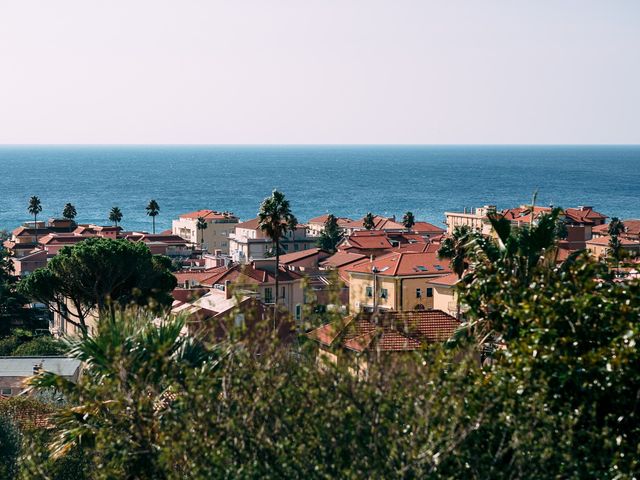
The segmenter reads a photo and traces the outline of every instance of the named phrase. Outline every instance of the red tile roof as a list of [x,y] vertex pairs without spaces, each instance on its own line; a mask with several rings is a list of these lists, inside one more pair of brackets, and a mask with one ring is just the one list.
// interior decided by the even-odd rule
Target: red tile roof
[[447,275],[440,277],[435,278],[428,283],[438,285],[449,286],[453,286],[457,284],[460,280],[455,272]]
[[342,250],[353,248],[364,250],[370,250],[391,249],[393,247],[388,238],[385,234],[378,231],[360,231],[362,232],[357,232],[345,238],[339,247]]
[[327,268],[337,268],[345,266],[362,260],[367,259],[367,256],[361,254],[349,252],[339,251],[334,254],[321,262],[320,266]]
[[[628,220],[621,220],[625,227],[624,235],[631,236],[640,236],[640,219],[626,219]],[[608,235],[609,224],[604,224],[593,227],[592,230],[595,233],[603,234]]]
[[[256,269],[252,264],[246,265],[236,265],[228,267],[221,267],[223,270],[201,281],[202,285],[212,286],[216,284],[224,284],[227,280],[232,283],[247,284],[275,283],[275,278],[272,272],[265,270]],[[293,281],[302,278],[302,276],[290,270],[280,267],[278,276],[279,282],[284,282]]]
[[452,273],[448,260],[439,259],[435,252],[391,252],[372,261],[361,262],[346,268],[348,272],[365,273],[371,274],[374,265],[380,273],[378,275],[389,276],[410,276],[443,275]]
[[409,351],[418,349],[423,345],[430,343],[441,342],[451,337],[460,324],[458,320],[442,311],[438,310],[424,310],[426,311],[384,312],[380,313],[377,321],[373,321],[372,314],[361,314],[355,319],[348,318],[340,324],[336,322],[324,325],[308,333],[308,338],[317,341],[325,346],[339,345],[350,350],[361,352],[368,350],[383,352]]
[[[407,230],[402,224],[397,222],[392,219],[376,215],[374,215],[374,226],[372,230],[401,230]],[[365,216],[362,219],[351,222],[347,227],[354,228],[364,228],[364,222]]]
[[568,208],[564,210],[566,218],[574,223],[589,224],[594,224],[596,220],[600,221],[604,221],[607,217],[600,213],[593,210],[592,207],[581,207],[577,208]]
[[434,225],[427,222],[421,222],[423,221],[415,223],[411,230],[414,232],[427,234],[430,233],[444,233],[445,229]]
[[[591,239],[585,242],[587,245],[608,246],[611,237],[608,235],[600,237]],[[622,246],[631,246],[636,245],[640,246],[640,242],[623,237],[619,237],[619,241]]]
[[329,253],[319,248],[310,248],[312,249],[303,250],[286,254],[280,256],[279,260],[281,265],[285,265],[291,263],[293,263],[306,258],[314,256],[329,255]]
[[[325,214],[311,219],[306,223],[311,224],[320,224],[324,225],[328,218],[329,214]],[[353,221],[352,219],[345,217],[336,217],[337,222],[339,227],[349,226]]]
[[206,220],[238,220],[234,214],[230,212],[222,212],[213,210],[205,209],[187,213],[179,215],[179,218],[197,219],[201,217]]

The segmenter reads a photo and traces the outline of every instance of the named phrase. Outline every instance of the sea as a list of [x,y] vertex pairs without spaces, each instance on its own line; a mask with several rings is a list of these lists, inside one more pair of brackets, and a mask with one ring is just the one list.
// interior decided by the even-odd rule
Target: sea
[[0,146],[0,229],[10,230],[31,219],[27,211],[29,198],[35,194],[42,200],[41,220],[60,216],[67,201],[76,206],[78,223],[109,224],[108,215],[110,208],[117,205],[123,212],[122,226],[128,230],[151,230],[151,221],[144,208],[154,198],[160,205],[156,231],[167,229],[179,214],[200,209],[210,209],[233,212],[243,220],[256,217],[261,201],[275,189],[283,191],[300,223],[325,212],[358,219],[368,212],[401,218],[404,212],[412,211],[417,219],[443,226],[445,211],[456,211],[486,205],[508,208],[530,203],[537,191],[536,205],[570,207],[588,205],[609,216],[640,219],[640,146]]

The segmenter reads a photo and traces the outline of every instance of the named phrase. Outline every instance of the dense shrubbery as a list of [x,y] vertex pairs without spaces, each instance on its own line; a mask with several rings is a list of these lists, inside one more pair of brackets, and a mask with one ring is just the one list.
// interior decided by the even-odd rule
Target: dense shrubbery
[[62,355],[66,352],[67,348],[65,343],[48,335],[36,335],[30,331],[22,329],[14,329],[10,335],[0,339],[0,356],[51,356]]
[[[318,368],[311,344],[279,346],[267,328],[250,341],[234,338],[211,345],[180,337],[180,321],[167,322],[158,328],[141,312],[102,322],[98,336],[75,343],[70,352],[90,367],[76,386],[49,374],[42,374],[33,385],[64,391],[69,404],[57,409],[48,438],[52,457],[39,445],[24,444],[20,464],[25,476],[46,477],[69,461],[68,471],[83,467],[88,478],[515,478],[632,478],[640,469],[639,433],[640,357],[636,343],[640,332],[640,281],[614,281],[607,266],[579,254],[557,268],[551,259],[556,219],[551,217],[534,228],[512,232],[498,224],[499,243],[471,235],[464,254],[474,267],[461,288],[462,303],[469,321],[446,347],[438,345],[410,356],[371,359],[366,377],[355,377],[346,366]],[[487,359],[481,368],[479,356]]]

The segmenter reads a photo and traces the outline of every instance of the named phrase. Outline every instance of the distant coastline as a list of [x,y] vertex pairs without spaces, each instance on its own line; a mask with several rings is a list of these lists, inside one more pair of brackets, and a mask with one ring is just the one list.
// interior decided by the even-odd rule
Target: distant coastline
[[419,219],[442,225],[445,210],[474,207],[489,203],[508,208],[530,201],[532,192],[537,189],[540,204],[566,206],[591,205],[609,216],[632,217],[640,207],[640,145],[466,145],[254,145],[235,146],[219,145],[0,145],[0,228],[12,229],[29,218],[26,212],[26,202],[33,193],[42,199],[45,217],[57,216],[66,202],[72,202],[78,207],[78,221],[105,224],[110,207],[117,205],[124,211],[123,224],[132,229],[149,229],[144,207],[149,198],[157,198],[161,208],[158,225],[165,229],[179,213],[200,208],[230,210],[244,219],[254,217],[261,200],[275,187],[282,189],[291,200],[294,211],[301,221],[323,213],[358,217],[369,211],[391,216],[411,209]]

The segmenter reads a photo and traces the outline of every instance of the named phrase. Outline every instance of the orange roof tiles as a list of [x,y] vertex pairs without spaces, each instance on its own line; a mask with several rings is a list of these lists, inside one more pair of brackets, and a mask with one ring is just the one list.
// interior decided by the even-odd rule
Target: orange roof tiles
[[179,215],[179,218],[184,218],[195,219],[202,218],[206,220],[237,220],[237,217],[233,213],[229,212],[221,212],[213,210],[205,209],[195,211]]
[[409,276],[442,275],[452,273],[448,260],[440,260],[435,252],[393,252],[368,262],[361,262],[346,268],[347,272],[364,273],[371,274],[373,267],[376,267],[379,275],[388,276]]
[[427,222],[420,221],[415,223],[411,230],[417,233],[442,233],[446,230],[434,225]]
[[323,261],[321,264],[322,267],[339,268],[343,266],[348,265],[361,260],[367,259],[367,256],[361,254],[349,252],[339,251],[334,254]]
[[442,311],[438,310],[424,310],[426,311],[384,312],[379,313],[377,321],[373,321],[372,314],[361,314],[355,319],[348,318],[342,323],[337,322],[324,325],[308,333],[307,337],[327,346],[339,345],[350,350],[361,352],[369,350],[383,352],[394,352],[415,350],[428,343],[442,342],[451,337],[460,324],[458,320]]

